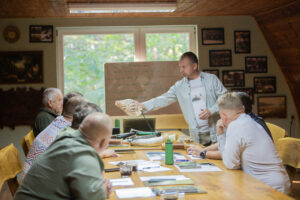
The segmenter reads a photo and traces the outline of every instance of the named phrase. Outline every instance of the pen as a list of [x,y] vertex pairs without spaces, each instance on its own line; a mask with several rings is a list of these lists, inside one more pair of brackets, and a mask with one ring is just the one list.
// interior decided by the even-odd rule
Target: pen
[[175,162],[189,162],[191,160],[183,159],[177,159],[179,160],[175,160]]
[[156,168],[160,168],[162,166],[155,166],[151,167],[146,167],[142,168],[143,170],[146,169]]

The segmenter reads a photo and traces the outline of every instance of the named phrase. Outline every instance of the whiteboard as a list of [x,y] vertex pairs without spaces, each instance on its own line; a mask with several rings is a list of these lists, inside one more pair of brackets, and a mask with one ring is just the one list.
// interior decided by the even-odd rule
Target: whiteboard
[[[132,99],[142,102],[158,96],[168,91],[171,86],[178,80],[182,79],[182,76],[179,71],[178,61],[158,61],[156,62],[139,62],[117,63],[107,63],[104,65],[105,75],[105,91],[106,113],[112,116],[122,116],[126,115],[125,113],[115,106],[115,100]],[[146,114],[178,114],[182,112],[177,102],[164,108]]]

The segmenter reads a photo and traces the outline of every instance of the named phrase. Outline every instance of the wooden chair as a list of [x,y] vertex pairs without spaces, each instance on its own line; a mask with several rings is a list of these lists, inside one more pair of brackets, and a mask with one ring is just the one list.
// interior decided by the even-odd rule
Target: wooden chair
[[273,124],[266,122],[266,124],[268,127],[272,135],[272,136],[274,143],[275,146],[278,151],[278,140],[287,136],[287,134],[286,130],[274,124]]
[[13,196],[14,196],[19,186],[19,183],[17,179],[17,175],[21,172],[23,167],[20,155],[18,151],[13,144],[11,144],[7,146],[0,150],[0,164],[1,162],[0,169],[0,190],[5,182],[7,182],[9,188],[12,195]]
[[34,133],[33,135],[33,130],[31,130],[28,134],[23,137],[21,143],[25,156],[27,156],[28,153],[33,142],[35,138]]
[[282,138],[278,140],[278,153],[283,163],[286,167],[289,177],[291,181],[292,182],[296,173],[296,169],[299,168],[300,168],[300,139],[289,137],[285,137],[287,138]]

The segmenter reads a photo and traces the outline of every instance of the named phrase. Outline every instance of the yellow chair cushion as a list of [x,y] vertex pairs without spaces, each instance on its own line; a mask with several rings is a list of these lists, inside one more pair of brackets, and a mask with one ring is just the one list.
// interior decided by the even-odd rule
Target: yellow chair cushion
[[272,135],[273,141],[274,139],[274,144],[277,150],[278,150],[278,140],[281,138],[285,138],[283,137],[287,136],[287,132],[282,128],[274,124],[273,124],[266,122],[266,124],[268,127]]
[[23,137],[21,143],[25,156],[27,155],[33,142],[35,138],[33,131],[32,129],[28,134]]
[[0,150],[0,189],[1,189],[4,182],[15,177],[16,177],[16,175],[22,171],[22,162],[18,151],[13,144],[11,144],[7,146]]
[[278,140],[278,153],[282,160],[284,165],[288,165],[295,168],[300,168],[300,139],[289,137],[285,137],[287,138],[282,138]]

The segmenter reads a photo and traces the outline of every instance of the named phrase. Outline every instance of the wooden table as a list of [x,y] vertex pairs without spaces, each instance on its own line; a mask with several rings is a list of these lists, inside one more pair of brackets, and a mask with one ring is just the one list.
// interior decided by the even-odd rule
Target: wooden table
[[[240,170],[227,170],[221,160],[216,160],[205,159],[201,160],[194,160],[198,162],[211,162],[218,166],[223,171],[219,172],[197,172],[181,173],[173,166],[167,165],[174,170],[169,171],[149,173],[140,171],[132,173],[131,178],[134,182],[134,186],[125,186],[128,187],[145,187],[139,178],[139,176],[173,175],[179,175],[181,174],[192,179],[195,184],[203,188],[208,193],[204,194],[189,194],[185,195],[185,199],[193,200],[208,199],[224,200],[240,199],[244,200],[249,199],[257,200],[264,199],[278,199],[282,200],[287,199],[292,199],[292,198],[272,188]],[[149,160],[145,153],[150,150],[138,150],[133,154],[123,154],[119,157],[113,158],[104,158],[105,168],[114,168],[115,166],[108,163],[112,161],[120,161],[142,159]],[[111,179],[117,178],[121,178],[120,172],[109,172],[104,174],[104,177]],[[118,199],[114,191],[115,189],[124,188],[124,186],[115,186],[109,199]],[[183,154],[187,158],[187,153],[183,150],[177,150],[173,151]],[[150,199],[160,199],[160,197],[155,198],[147,198]],[[163,165],[164,167],[164,161],[161,161]],[[151,150],[154,151],[161,151],[159,150]],[[129,148],[135,148],[134,146]]]

